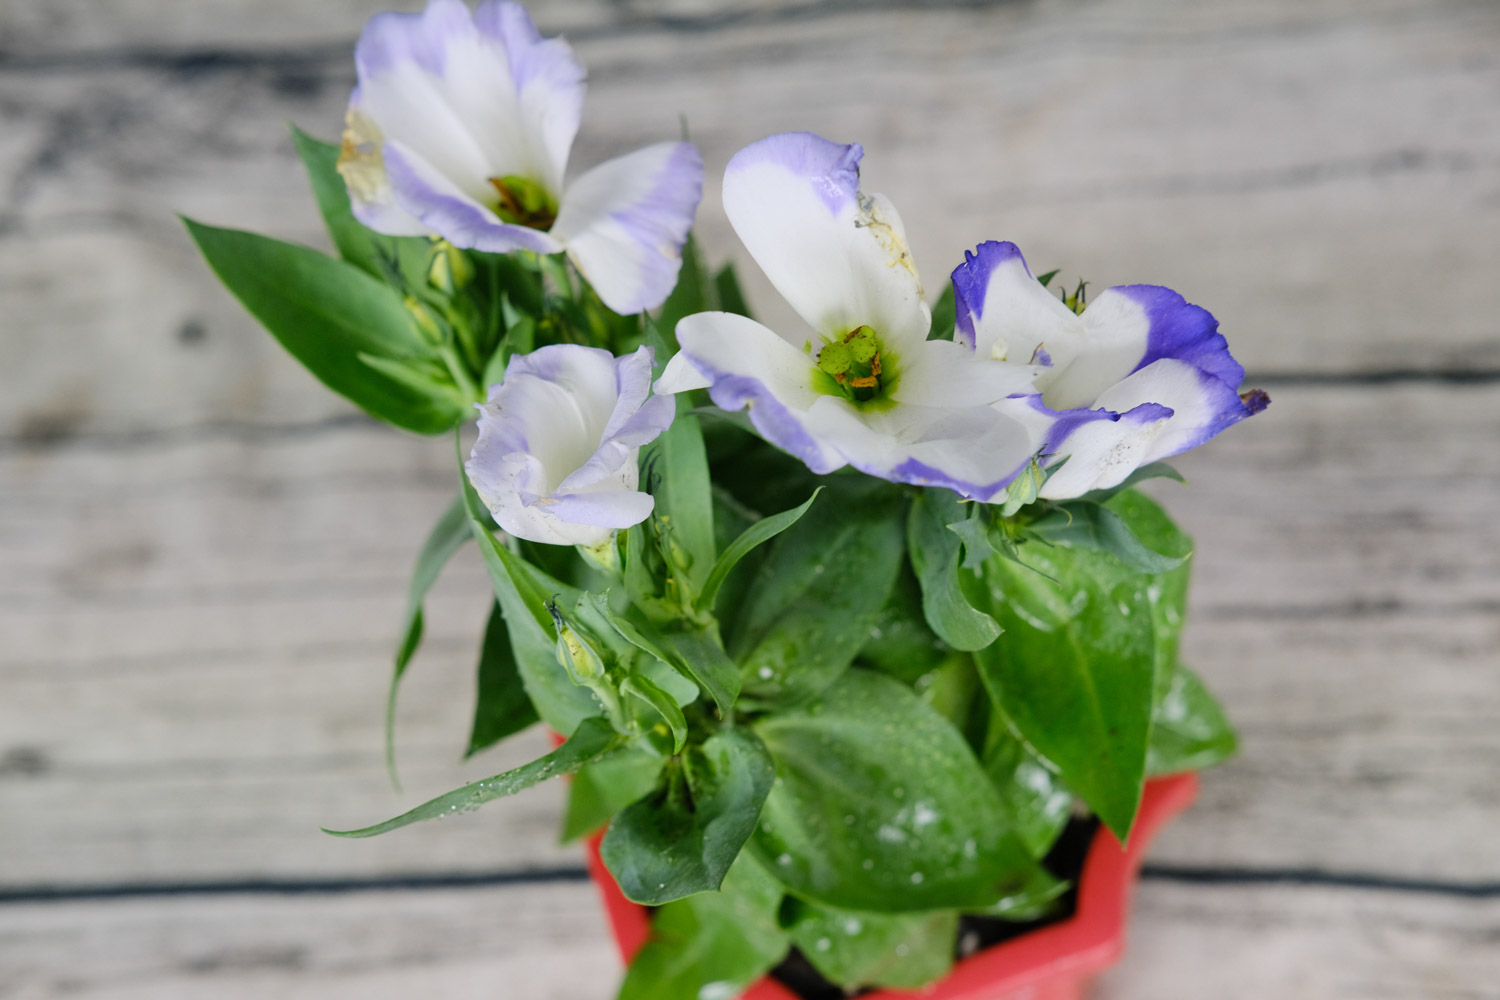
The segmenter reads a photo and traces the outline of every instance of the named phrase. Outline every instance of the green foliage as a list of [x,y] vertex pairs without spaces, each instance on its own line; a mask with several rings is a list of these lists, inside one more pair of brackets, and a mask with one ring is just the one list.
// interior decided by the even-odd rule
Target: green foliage
[[604,826],[624,807],[650,793],[656,786],[665,758],[638,744],[626,747],[608,756],[583,766],[572,778],[561,838],[565,842],[590,834]]
[[830,484],[824,499],[777,539],[740,611],[730,649],[739,666],[746,696],[761,706],[792,704],[810,697],[834,682],[852,662],[868,638],[894,584],[902,560],[901,494],[874,480],[839,477]]
[[447,432],[468,415],[466,398],[451,382],[397,378],[364,362],[361,356],[398,362],[430,353],[400,295],[359,268],[315,251],[254,234],[213,227],[185,219],[188,230],[219,279],[289,352],[324,384],[379,419],[420,434]]
[[538,720],[538,714],[525,690],[502,609],[497,601],[491,607],[477,665],[476,702],[466,756],[471,756],[528,727]]
[[963,523],[968,516],[956,494],[948,490],[925,489],[913,502],[907,524],[907,539],[911,561],[922,589],[924,615],[933,632],[955,649],[971,652],[989,645],[1001,632],[993,617],[975,609],[964,595],[959,577],[961,537],[947,526]]
[[1053,881],[1037,867],[1012,827],[1001,801],[958,730],[903,685],[880,674],[858,669],[844,673],[821,696],[802,708],[763,716],[755,726],[776,761],[778,780],[767,800],[753,842],[759,859],[796,895],[832,906],[877,912],[907,912],[945,908],[984,908],[1003,900],[1049,892]]
[[572,773],[590,761],[597,759],[619,746],[623,739],[602,719],[590,718],[581,722],[567,741],[552,752],[526,765],[462,787],[438,797],[387,821],[367,827],[348,831],[324,830],[335,837],[364,838],[378,835],[418,822],[470,811],[492,800],[514,794],[551,777]]
[[385,747],[387,768],[394,784],[396,779],[394,740],[395,714],[399,684],[421,640],[423,632],[423,600],[448,561],[471,537],[467,514],[461,497],[457,496],[431,530],[420,551],[410,584],[402,638],[395,657],[394,669],[388,693],[385,727]]
[[617,1000],[708,1000],[735,997],[778,963],[789,947],[789,937],[775,919],[782,897],[782,888],[745,851],[729,871],[719,892],[704,893],[667,903],[655,911],[650,938],[631,963]]
[[774,766],[764,746],[752,732],[743,728],[726,728],[668,761],[662,785],[652,794],[623,809],[612,822],[601,845],[601,855],[627,897],[639,903],[655,905],[717,889],[753,831],[775,775]]
[[796,523],[811,507],[823,487],[819,487],[804,503],[797,507],[762,519],[751,525],[723,550],[714,564],[696,602],[699,609],[712,609],[720,588],[732,569],[749,553]]
[[1165,573],[1183,564],[1188,555],[1170,556],[1154,551],[1141,541],[1122,517],[1106,505],[1086,500],[1076,500],[1058,504],[1030,524],[1030,531],[1040,539],[1065,548],[1080,547],[1108,553],[1139,573],[1152,574]]
[[985,741],[983,765],[1026,847],[1038,861],[1045,857],[1068,822],[1073,799],[1053,765],[1017,736],[1000,713],[992,712]]
[[1218,763],[1233,755],[1237,748],[1237,738],[1222,709],[1197,676],[1185,667],[1178,665],[1170,674],[1165,690],[1154,708],[1146,767],[1149,774],[1168,774],[1204,768]]
[[852,993],[861,986],[875,986],[914,990],[938,979],[952,968],[959,915],[957,911],[943,910],[902,914],[887,914],[840,910],[813,904],[802,904],[796,908],[796,917],[790,928],[793,942],[826,979]]
[[1155,639],[1144,579],[1113,556],[1093,549],[1052,547],[1025,545],[1019,561],[994,556],[986,564],[982,583],[970,592],[1000,624],[1004,632],[994,644],[975,653],[990,696],[1025,740],[1058,766],[1067,785],[1083,798],[1122,841],[1128,833],[1139,803],[1144,777],[1154,677]]

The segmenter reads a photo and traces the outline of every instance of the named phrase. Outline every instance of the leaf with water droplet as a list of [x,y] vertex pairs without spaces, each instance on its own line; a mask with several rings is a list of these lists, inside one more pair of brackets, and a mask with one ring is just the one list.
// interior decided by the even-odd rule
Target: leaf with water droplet
[[952,967],[959,916],[957,911],[947,910],[899,914],[889,914],[849,911],[807,902],[800,910],[790,929],[793,941],[824,977],[849,992],[869,986],[916,990],[944,976]]
[[585,764],[621,745],[623,740],[602,717],[583,720],[567,741],[547,755],[520,767],[465,786],[433,799],[407,812],[384,822],[363,828],[345,831],[323,830],[331,835],[349,838],[364,838],[386,833],[413,823],[453,813],[470,811],[489,801],[514,794],[555,775],[573,773]]

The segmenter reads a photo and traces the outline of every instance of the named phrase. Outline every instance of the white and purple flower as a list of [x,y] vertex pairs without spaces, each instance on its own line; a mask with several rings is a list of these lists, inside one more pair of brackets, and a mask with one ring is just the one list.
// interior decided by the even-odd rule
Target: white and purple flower
[[733,227],[764,272],[811,329],[777,333],[745,317],[719,312],[698,313],[680,320],[676,332],[681,348],[656,385],[660,393],[708,386],[713,402],[728,411],[749,407],[749,418],[765,438],[803,460],[815,473],[828,473],[847,464],[886,480],[951,488],[968,499],[995,500],[1036,451],[1025,422],[990,405],[1016,393],[1033,393],[1034,366],[993,361],[953,342],[927,340],[931,320],[898,214],[886,199],[859,191],[858,168],[864,151],[858,144],[842,145],[806,132],[773,135],[741,150],[729,163],[723,184],[723,204]]
[[996,407],[1031,426],[1048,466],[1067,460],[1044,484],[1040,496],[1060,500],[1120,484],[1134,469],[1198,446],[1233,424],[1264,409],[1270,399],[1261,391],[1238,394],[1245,370],[1232,356],[1213,316],[1170,289],[1146,284],[1107,288],[1078,315],[1032,277],[1018,248],[1010,242],[982,243],[952,274],[957,316],[955,339],[983,358],[1032,360],[1043,366],[1035,384],[1040,393],[1004,401]]
[[675,284],[684,243],[701,196],[703,165],[694,145],[666,141],[608,161],[563,184],[567,160],[579,123],[585,87],[585,71],[563,38],[542,39],[522,6],[501,0],[482,0],[471,13],[463,0],[431,0],[423,14],[382,13],[368,21],[354,53],[359,82],[349,101],[340,165],[357,219],[387,236],[437,234],[458,247],[500,253],[521,249],[547,254],[565,251],[610,308],[624,315],[660,305]]
[[471,483],[502,529],[516,537],[543,543],[598,547],[608,542],[614,531],[640,523],[651,514],[655,498],[639,490],[638,450],[661,434],[673,421],[675,406],[670,396],[649,397],[654,356],[649,346],[618,358],[601,349],[574,345],[552,345],[510,359],[503,382],[491,387],[488,402],[480,406],[479,435],[465,468]]

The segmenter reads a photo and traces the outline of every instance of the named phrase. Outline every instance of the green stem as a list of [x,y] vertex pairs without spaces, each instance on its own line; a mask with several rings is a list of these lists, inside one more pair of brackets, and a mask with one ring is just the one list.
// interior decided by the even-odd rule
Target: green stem
[[440,352],[444,362],[457,387],[471,403],[484,403],[484,398],[472,376],[451,341],[441,345]]

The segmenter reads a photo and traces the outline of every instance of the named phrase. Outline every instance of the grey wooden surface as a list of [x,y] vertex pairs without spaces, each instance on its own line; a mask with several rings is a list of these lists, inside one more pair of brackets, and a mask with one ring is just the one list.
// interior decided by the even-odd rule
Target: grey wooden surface
[[[593,80],[574,168],[690,127],[711,171],[699,232],[713,258],[740,254],[718,207],[714,178],[735,148],[772,131],[806,127],[867,145],[866,183],[897,201],[931,293],[968,245],[1014,238],[1033,262],[1105,283],[1165,282],[1212,309],[1274,406],[1181,463],[1193,486],[1157,489],[1200,544],[1185,650],[1242,726],[1243,756],[1206,776],[1199,804],[1161,837],[1139,894],[1131,953],[1100,985],[1104,998],[1500,997],[1500,379],[1500,334],[1492,305],[1500,263],[1500,5],[1484,2],[1346,2],[838,3],[566,0],[532,7],[542,29],[570,34]],[[575,849],[554,843],[561,789],[544,788],[470,816],[357,843],[327,839],[316,828],[369,821],[536,752],[536,733],[461,765],[486,582],[471,552],[456,561],[429,601],[429,637],[405,684],[398,722],[404,793],[389,789],[380,755],[384,686],[411,558],[452,488],[448,447],[373,426],[305,375],[213,284],[170,213],[323,243],[283,122],[333,137],[352,76],[348,46],[375,4],[361,0],[3,0],[0,4],[0,695],[0,997],[609,997],[616,964]],[[751,268],[751,295],[767,317],[786,313]]]

